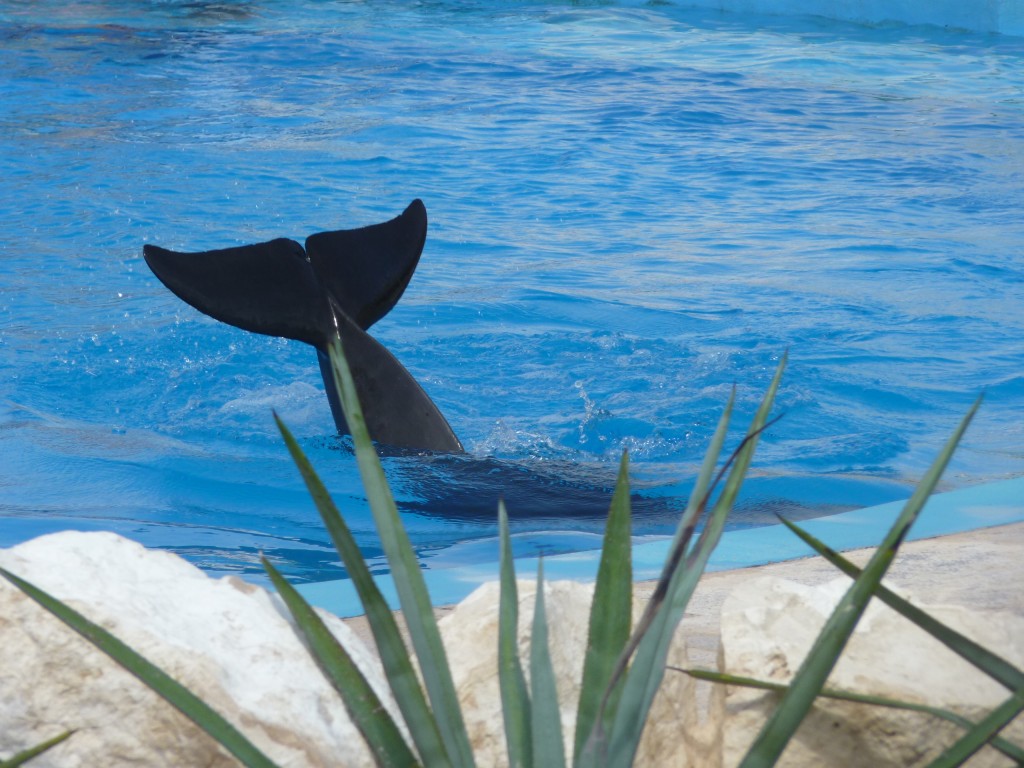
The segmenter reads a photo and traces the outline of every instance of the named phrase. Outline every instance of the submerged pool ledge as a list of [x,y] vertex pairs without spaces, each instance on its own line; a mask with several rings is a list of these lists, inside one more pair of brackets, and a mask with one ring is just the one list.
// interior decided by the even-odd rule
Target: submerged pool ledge
[[868,24],[880,24],[894,22],[912,25],[924,24],[961,29],[977,32],[1024,35],[1024,0],[929,0],[830,0],[826,2],[819,0],[685,0],[682,4],[689,7],[705,8],[745,14],[790,15],[815,15],[837,20]]
[[[1024,477],[933,495],[907,538],[916,540],[1024,521]],[[725,532],[710,561],[708,571],[727,570],[768,564],[810,556],[814,552],[783,526],[779,525]],[[842,551],[878,545],[906,502],[899,501],[801,522],[804,528],[833,548]],[[429,569],[429,562],[424,574],[433,603],[437,605],[455,604],[481,584],[498,578],[498,563],[477,564],[453,568]],[[353,585],[348,579],[299,585],[299,591],[313,604],[341,616],[351,616],[363,613]],[[600,553],[594,550],[544,557],[545,579],[591,580],[595,577]],[[634,579],[641,580],[657,579],[668,551],[670,539],[635,544],[633,551]],[[537,558],[524,558],[514,561],[519,578],[532,578],[537,570]],[[390,576],[378,577],[378,584],[390,604],[398,606]]]

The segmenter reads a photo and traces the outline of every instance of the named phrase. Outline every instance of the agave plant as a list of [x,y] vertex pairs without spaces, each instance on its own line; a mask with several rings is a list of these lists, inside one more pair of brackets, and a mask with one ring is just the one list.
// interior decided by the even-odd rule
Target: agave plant
[[[375,693],[313,609],[265,558],[262,563],[292,614],[314,658],[338,692],[380,766],[473,766],[474,759],[450,670],[426,586],[367,429],[340,343],[336,340],[330,354],[365,491],[388,562],[418,665],[414,665],[392,612],[376,584],[341,514],[287,427],[275,416],[279,429],[362,601],[388,681],[410,739],[382,706]],[[742,442],[718,468],[733,406],[730,397],[710,444],[653,595],[633,628],[628,456],[624,454],[611,504],[594,592],[571,761],[574,766],[625,768],[634,762],[649,709],[664,676],[669,645],[721,533],[764,429],[785,363],[784,357]],[[963,725],[964,735],[935,765],[957,765],[988,742],[1022,764],[1022,749],[996,737],[1000,729],[1024,709],[1024,673],[910,605],[881,585],[882,577],[928,498],[977,408],[975,403],[918,487],[866,568],[860,570],[792,523],[785,524],[854,580],[790,685],[779,687],[783,698],[741,764],[745,767],[773,765],[818,696],[857,698],[857,694],[826,689],[823,685],[870,599],[876,596],[1009,688],[1009,698],[979,723],[970,723],[944,710],[865,696],[868,703],[917,708]],[[509,763],[513,766],[568,766],[547,638],[548,625],[543,594],[543,564],[539,566],[529,659],[523,665],[516,640],[519,607],[506,510],[499,503],[500,571],[499,641],[496,650]],[[248,766],[268,767],[275,764],[210,707],[110,634],[37,588],[0,568],[0,573],[159,693]],[[732,684],[771,688],[777,684],[729,677],[715,672],[688,670],[689,674]]]
[[[575,766],[632,765],[643,732],[635,724],[644,722],[662,678],[671,638],[722,530],[767,419],[786,362],[783,358],[744,441],[717,474],[725,483],[696,542],[692,542],[715,483],[713,479],[732,411],[732,396],[718,425],[689,503],[683,515],[664,572],[636,630],[631,635],[632,591],[628,456],[623,457],[609,516],[595,589],[575,736]],[[367,430],[348,367],[338,341],[330,351],[340,398],[351,430],[359,469],[424,680],[429,707],[413,684],[412,667],[394,621],[337,509],[288,429],[278,421],[285,440],[358,591],[396,699],[410,729],[417,754],[391,755],[392,738],[375,740],[375,734],[359,725],[382,766],[399,757],[402,765],[475,765],[427,589]],[[512,766],[562,765],[566,763],[550,657],[546,649],[546,628],[541,571],[533,625],[529,690],[517,649],[518,604],[506,512],[499,504],[499,534],[501,542],[501,584],[498,661],[509,761]],[[296,617],[313,613],[267,562],[263,563]],[[357,712],[341,685],[339,689],[356,723],[385,717],[373,699],[365,713]],[[321,656],[321,663],[355,668],[336,644],[330,659]]]

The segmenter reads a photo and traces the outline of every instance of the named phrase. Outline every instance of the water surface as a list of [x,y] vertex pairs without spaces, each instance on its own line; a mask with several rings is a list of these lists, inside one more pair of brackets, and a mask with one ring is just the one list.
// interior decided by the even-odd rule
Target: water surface
[[142,243],[200,250],[386,220],[420,196],[432,220],[422,264],[399,306],[373,329],[437,401],[470,452],[470,459],[391,457],[385,462],[420,554],[444,563],[489,556],[497,496],[507,494],[521,552],[591,547],[601,530],[600,508],[623,448],[630,450],[639,491],[638,534],[665,533],[685,496],[732,385],[738,385],[738,422],[749,420],[783,351],[792,359],[777,405],[786,415],[764,438],[736,525],[768,523],[774,513],[822,514],[905,496],[974,398],[984,389],[986,403],[946,479],[947,489],[1024,474],[1024,39],[923,27],[866,27],[809,18],[744,17],[665,5],[474,2],[0,2],[0,546],[63,528],[109,529],[180,553],[212,572],[257,574],[261,551],[298,579],[330,579],[341,572],[271,420],[276,408],[310,453],[370,556],[379,554],[351,454],[333,430],[312,350],[298,343],[247,334],[203,317],[167,292],[140,260]]

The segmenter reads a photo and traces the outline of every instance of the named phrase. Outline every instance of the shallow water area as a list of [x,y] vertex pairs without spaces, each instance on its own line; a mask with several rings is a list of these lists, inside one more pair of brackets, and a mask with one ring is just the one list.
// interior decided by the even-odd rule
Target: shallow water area
[[791,356],[776,410],[786,414],[763,439],[734,525],[772,523],[775,511],[805,518],[904,498],[979,391],[987,398],[943,486],[953,488],[1024,475],[1024,39],[921,26],[862,26],[813,18],[749,17],[665,5],[536,3],[30,2],[0,1],[0,215],[0,547],[64,528],[109,529],[178,552],[210,571],[259,577],[261,551],[299,581],[335,578],[343,573],[270,417],[275,408],[300,439],[378,571],[376,540],[347,440],[335,438],[313,351],[302,344],[247,334],[204,317],[167,292],[140,259],[143,242],[194,251],[384,221],[420,196],[432,222],[420,267],[396,309],[371,330],[426,387],[468,449],[468,458],[387,455],[384,462],[419,554],[438,566],[493,558],[496,498],[506,495],[519,554],[564,552],[595,546],[622,449],[629,449],[638,491],[636,533],[646,538],[670,532],[732,385],[737,384],[736,444],[784,350]]

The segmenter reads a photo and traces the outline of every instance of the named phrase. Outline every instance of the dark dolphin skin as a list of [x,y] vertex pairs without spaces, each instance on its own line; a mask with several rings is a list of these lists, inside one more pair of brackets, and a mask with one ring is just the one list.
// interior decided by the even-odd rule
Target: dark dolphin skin
[[[393,308],[405,290],[420,259],[427,232],[425,204],[415,199],[401,215],[387,222],[361,228],[312,234],[304,246],[285,237],[258,244],[186,254],[147,244],[142,251],[148,265],[165,286],[185,302],[213,318],[248,331],[302,341],[316,348],[326,391],[339,434],[348,434],[326,351],[335,333],[340,335],[371,435],[388,455],[400,460],[391,467],[412,497],[401,504],[403,511],[456,520],[494,520],[498,496],[505,498],[511,515],[536,521],[556,520],[601,521],[608,514],[615,472],[563,462],[521,462],[469,456],[437,407],[402,364],[366,331]],[[634,511],[656,525],[677,518],[679,500],[632,494]],[[400,458],[413,453],[410,462]]]
[[[181,253],[146,244],[144,258],[157,277],[176,295],[195,308],[223,322],[253,332],[299,340],[315,347],[338,433],[348,434],[326,351],[336,332],[340,335],[371,435],[391,460],[389,470],[407,495],[400,505],[404,512],[466,522],[494,520],[498,498],[503,497],[513,518],[533,520],[532,526],[565,527],[571,517],[583,531],[599,527],[607,514],[615,480],[614,471],[606,465],[594,466],[566,460],[508,460],[467,455],[443,415],[405,367],[366,331],[393,308],[405,290],[420,259],[427,232],[427,215],[422,201],[414,200],[401,215],[387,222],[361,228],[318,233],[306,238],[305,247],[289,239],[197,253]],[[631,493],[636,533],[671,533],[689,488],[675,485],[669,492]],[[733,524],[766,524],[755,508],[745,513],[742,506],[733,512]],[[821,514],[814,507],[786,505],[787,514],[795,519]]]
[[401,363],[366,331],[393,308],[405,290],[420,259],[427,232],[426,208],[418,198],[399,216],[387,222],[357,229],[316,233],[306,239],[305,246],[284,237],[263,243],[195,253],[181,253],[150,245],[143,246],[144,259],[155,274],[177,297],[213,318],[248,331],[303,341],[317,349],[326,392],[340,434],[349,433],[335,388],[326,351],[335,333],[340,335],[371,435],[380,443],[396,448],[460,454],[464,449],[441,412]]

